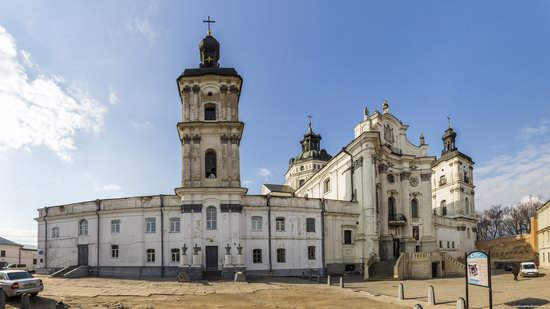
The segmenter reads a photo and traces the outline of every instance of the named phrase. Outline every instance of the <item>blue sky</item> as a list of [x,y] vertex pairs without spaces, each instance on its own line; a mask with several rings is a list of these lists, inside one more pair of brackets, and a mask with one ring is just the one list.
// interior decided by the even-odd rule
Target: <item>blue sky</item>
[[440,154],[442,136],[449,115],[458,134],[458,148],[474,158],[477,208],[482,209],[494,204],[510,205],[530,194],[550,198],[550,56],[550,1],[172,1],[5,1],[0,2],[0,218],[0,235],[17,241],[31,243],[35,240],[37,207],[102,198],[154,194],[171,194],[180,181],[180,147],[175,126],[180,116],[180,104],[175,81],[184,68],[198,66],[198,44],[207,31],[202,21],[209,15],[216,20],[212,33],[221,42],[221,66],[235,67],[244,79],[240,105],[241,118],[246,124],[241,150],[242,182],[253,193],[258,193],[261,183],[282,183],[289,158],[298,154],[300,137],[305,133],[308,113],[313,115],[313,128],[323,136],[322,144],[332,155],[353,138],[353,126],[362,119],[363,108],[381,109],[381,100],[388,99],[391,112],[409,126],[408,137],[417,144],[420,133],[424,133],[432,155]]

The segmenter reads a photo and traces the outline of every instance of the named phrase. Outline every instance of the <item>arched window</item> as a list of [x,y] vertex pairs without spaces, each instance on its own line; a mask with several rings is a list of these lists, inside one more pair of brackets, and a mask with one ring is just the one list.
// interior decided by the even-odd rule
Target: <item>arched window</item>
[[411,200],[411,217],[414,218],[418,218],[418,200],[415,198]]
[[467,237],[469,240],[470,236],[470,228],[467,228]]
[[447,215],[447,213],[446,200],[442,200],[440,204],[441,211],[441,215],[443,216]]
[[205,156],[205,177],[211,179],[216,178],[217,173],[216,166],[217,168],[216,152],[211,149],[206,151]]
[[323,184],[324,189],[324,193],[326,193],[331,190],[331,183],[330,178],[327,178],[324,182],[324,186]]
[[300,171],[304,171],[304,166],[301,166],[300,169]]
[[443,176],[440,176],[439,185],[441,186],[447,184],[447,180],[445,175],[441,175]]
[[211,206],[209,206],[206,210],[206,216],[207,230],[216,230],[217,228],[217,211],[215,207]]
[[216,108],[215,104],[205,104],[204,109],[204,120],[216,120]]
[[305,181],[306,180],[302,179],[300,180],[299,181],[299,187],[302,187],[304,185]]
[[396,207],[395,202],[395,198],[392,196],[388,198],[388,216],[389,220],[395,220]]
[[468,215],[470,211],[469,200],[466,196],[465,201],[465,210]]
[[252,231],[262,231],[263,218],[260,216],[254,216],[251,218],[252,222]]
[[83,219],[79,221],[79,235],[88,235],[88,221],[85,219]]

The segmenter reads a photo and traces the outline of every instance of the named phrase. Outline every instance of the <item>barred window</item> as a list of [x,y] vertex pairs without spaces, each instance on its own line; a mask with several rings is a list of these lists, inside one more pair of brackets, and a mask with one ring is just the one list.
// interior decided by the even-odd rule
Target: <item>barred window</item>
[[280,263],[285,263],[286,261],[286,253],[285,249],[281,248],[280,248],[278,249],[277,250],[277,262]]
[[316,258],[316,247],[314,246],[308,246],[308,259],[311,260],[315,260]]
[[262,263],[262,250],[260,249],[253,249],[253,263]]

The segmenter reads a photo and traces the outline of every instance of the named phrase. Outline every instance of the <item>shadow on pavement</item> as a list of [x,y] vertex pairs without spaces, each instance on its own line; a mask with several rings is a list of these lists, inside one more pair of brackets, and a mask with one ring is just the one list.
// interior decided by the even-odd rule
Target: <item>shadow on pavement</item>
[[550,301],[546,300],[547,299],[533,298],[524,298],[522,299],[513,301],[505,303],[507,305],[515,307],[520,307],[518,308],[525,307],[534,308],[547,305]]
[[[29,299],[29,302],[30,308],[55,308],[58,300],[53,299],[39,296],[32,297],[32,295]],[[18,309],[21,303],[21,297],[13,297],[7,300],[6,301],[6,305],[8,305],[12,306]],[[64,304],[64,308],[70,308],[70,306],[66,304]]]

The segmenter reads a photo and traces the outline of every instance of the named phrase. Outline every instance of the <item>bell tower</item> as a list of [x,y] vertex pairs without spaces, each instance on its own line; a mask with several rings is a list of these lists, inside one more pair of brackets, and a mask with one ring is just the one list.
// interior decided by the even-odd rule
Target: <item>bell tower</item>
[[182,121],[177,124],[178,132],[182,148],[182,175],[181,188],[195,187],[240,187],[240,159],[239,148],[244,126],[239,120],[238,109],[242,80],[234,68],[219,68],[220,43],[211,35],[210,29],[207,36],[199,43],[200,61],[199,68],[186,69],[177,80],[178,87],[182,105]]
[[[181,198],[182,230],[183,246],[194,250],[190,257],[183,253],[181,258],[183,269],[189,270],[189,276],[195,279],[202,278],[201,271],[223,269],[222,275],[230,279],[235,274],[225,271],[229,269],[244,269],[242,250],[244,226],[241,222],[242,205],[241,201],[247,190],[241,187],[240,174],[240,144],[244,126],[239,120],[239,101],[242,84],[242,79],[235,69],[220,67],[220,43],[212,36],[209,17],[207,35],[201,41],[199,45],[200,64],[195,68],[185,69],[183,73],[177,80],[182,109],[181,120],[176,126],[181,144],[182,161],[181,184],[174,192]],[[219,263],[223,259],[224,264]]]

